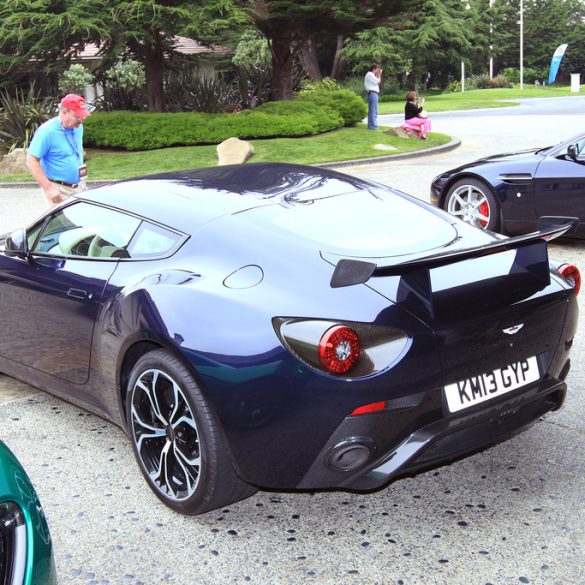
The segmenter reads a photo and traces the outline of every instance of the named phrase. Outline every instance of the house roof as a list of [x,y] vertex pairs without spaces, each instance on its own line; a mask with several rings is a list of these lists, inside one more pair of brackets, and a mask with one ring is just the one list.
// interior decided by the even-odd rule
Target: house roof
[[[187,55],[194,55],[206,53],[212,53],[220,55],[225,55],[231,52],[228,48],[215,45],[204,45],[193,39],[179,36],[172,37],[174,49],[179,53]],[[89,42],[82,46],[72,47],[71,52],[76,59],[82,60],[94,60],[103,58],[100,46],[94,43]]]

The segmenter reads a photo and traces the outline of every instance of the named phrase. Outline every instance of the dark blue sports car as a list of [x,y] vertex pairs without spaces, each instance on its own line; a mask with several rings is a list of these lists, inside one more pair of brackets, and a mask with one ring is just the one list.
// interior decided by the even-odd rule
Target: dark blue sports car
[[0,370],[80,405],[116,423],[127,431],[146,482],[164,503],[182,513],[201,513],[246,497],[258,489],[375,489],[398,477],[471,453],[508,437],[564,403],[570,351],[576,330],[579,271],[573,266],[548,264],[547,239],[564,234],[571,224],[556,219],[536,233],[510,239],[479,230],[427,204],[391,189],[331,171],[286,164],[256,164],[210,168],[139,178],[92,190],[50,211],[28,228],[3,237],[0,247]]
[[536,230],[540,216],[566,216],[578,218],[580,222],[570,237],[585,238],[585,135],[581,133],[555,146],[516,153],[492,156],[459,167],[441,174],[433,180],[431,187],[431,203],[475,226],[511,235]]

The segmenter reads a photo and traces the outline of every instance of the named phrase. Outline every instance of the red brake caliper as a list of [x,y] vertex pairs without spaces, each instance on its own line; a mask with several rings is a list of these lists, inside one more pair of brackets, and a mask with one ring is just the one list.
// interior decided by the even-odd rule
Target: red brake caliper
[[489,206],[487,202],[483,202],[479,207],[479,211],[481,215],[488,218],[488,221],[481,219],[480,218],[480,222],[482,226],[483,227],[487,226],[489,219]]

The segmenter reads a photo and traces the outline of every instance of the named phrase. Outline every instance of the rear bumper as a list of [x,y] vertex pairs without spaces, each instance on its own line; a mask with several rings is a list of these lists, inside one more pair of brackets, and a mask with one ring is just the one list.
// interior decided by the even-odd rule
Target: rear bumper
[[[548,377],[535,386],[518,390],[511,396],[488,405],[484,404],[469,411],[448,416],[423,425],[394,446],[383,450],[378,448],[384,444],[382,434],[395,427],[397,413],[387,412],[346,418],[333,435],[297,488],[304,489],[341,488],[363,491],[379,488],[399,476],[413,474],[496,444],[525,429],[545,413],[561,408],[568,388],[562,381]],[[568,361],[562,377],[567,373],[570,365]]]

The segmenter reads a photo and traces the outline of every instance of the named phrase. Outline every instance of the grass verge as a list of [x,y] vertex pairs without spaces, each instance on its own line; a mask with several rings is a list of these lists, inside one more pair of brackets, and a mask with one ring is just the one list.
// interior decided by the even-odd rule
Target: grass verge
[[[498,89],[469,90],[464,92],[441,94],[437,95],[429,94],[426,99],[425,108],[432,112],[506,107],[517,105],[519,100],[537,97],[552,97],[583,96],[585,92],[582,87],[581,93],[572,93],[569,86],[558,87],[554,86],[526,86],[521,91],[519,87]],[[379,107],[379,114],[404,113],[404,102],[392,102],[380,102]],[[420,95],[425,95],[423,91]]]
[[[363,124],[355,127],[341,129],[316,136],[303,138],[287,138],[251,141],[256,152],[249,162],[286,162],[304,164],[322,163],[370,158],[410,152],[446,144],[452,139],[445,134],[431,133],[428,140],[422,141],[415,139],[400,138],[383,130],[375,132],[367,129]],[[87,154],[88,178],[92,180],[121,179],[148,174],[217,165],[216,146],[196,146],[171,148],[140,152],[112,151],[88,149]],[[1,174],[0,181],[5,182],[32,181],[30,174]]]

